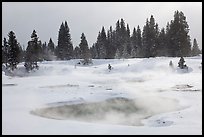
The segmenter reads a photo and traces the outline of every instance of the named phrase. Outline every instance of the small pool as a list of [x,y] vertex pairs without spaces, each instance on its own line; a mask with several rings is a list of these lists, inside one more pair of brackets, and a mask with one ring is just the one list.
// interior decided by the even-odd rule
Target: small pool
[[[144,105],[143,102],[136,99],[130,99],[122,97],[115,97],[117,98],[112,98],[99,102],[87,102],[72,104],[55,105],[47,107],[48,108],[42,108],[31,111],[31,114],[47,118],[59,120],[74,120],[88,122],[95,123],[116,124],[122,125],[137,126],[142,126],[141,120],[149,117],[155,114],[163,112],[176,110],[176,107],[172,107],[169,109],[163,109],[166,107],[161,108],[161,110],[157,112],[158,108],[153,109],[155,108],[148,109],[147,104]],[[172,100],[172,104],[173,102],[175,106],[179,103],[174,101],[176,100]]]

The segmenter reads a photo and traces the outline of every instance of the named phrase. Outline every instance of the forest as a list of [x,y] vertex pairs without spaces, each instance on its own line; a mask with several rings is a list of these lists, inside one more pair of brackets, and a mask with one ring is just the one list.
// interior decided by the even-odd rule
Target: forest
[[79,59],[83,59],[83,65],[91,63],[91,59],[106,59],[145,58],[165,56],[168,57],[184,57],[195,56],[201,54],[202,52],[198,45],[196,38],[193,38],[193,42],[191,44],[191,39],[189,33],[189,26],[186,20],[186,18],[183,12],[178,10],[174,12],[173,20],[167,23],[166,28],[160,28],[158,24],[154,19],[153,15],[146,19],[146,22],[142,29],[139,25],[133,28],[132,34],[130,34],[129,24],[124,22],[126,21],[122,18],[116,21],[116,26],[113,28],[112,26],[106,31],[103,25],[101,31],[99,31],[96,42],[89,46],[84,31],[81,35],[81,40],[79,45],[73,45],[69,27],[67,21],[63,22],[60,26],[58,36],[58,43],[55,44],[51,37],[47,43],[45,42],[43,43],[38,36],[36,30],[33,30],[31,34],[31,39],[27,43],[27,48],[24,50],[21,45],[18,41],[14,31],[10,31],[8,34],[8,38],[3,37],[2,52],[2,64],[5,64],[6,68],[13,70],[17,68],[17,66],[20,62],[24,62],[24,65],[27,71],[35,69],[39,67],[37,63],[40,61],[62,60]]

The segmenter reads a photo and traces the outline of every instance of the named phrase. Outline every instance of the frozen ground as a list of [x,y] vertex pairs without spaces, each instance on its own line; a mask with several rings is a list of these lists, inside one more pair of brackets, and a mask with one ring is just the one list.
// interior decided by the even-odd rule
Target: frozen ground
[[[176,68],[179,58],[162,57],[145,59],[135,59],[93,60],[93,65],[87,66],[74,66],[79,60],[61,61],[48,61],[39,63],[40,69],[34,72],[26,73],[22,63],[18,69],[12,74],[2,71],[2,134],[202,134],[202,69],[201,64],[202,60],[202,56],[185,58],[186,64],[190,67],[188,72],[184,72]],[[109,72],[107,68],[109,63],[113,66],[113,70]],[[174,69],[168,66],[171,59],[173,61]]]

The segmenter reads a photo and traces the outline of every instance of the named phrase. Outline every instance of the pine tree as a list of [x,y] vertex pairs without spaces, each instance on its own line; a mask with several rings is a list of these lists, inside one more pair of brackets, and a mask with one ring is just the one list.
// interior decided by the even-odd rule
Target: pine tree
[[114,40],[114,36],[112,28],[112,26],[110,26],[110,28],[107,32],[107,50],[105,51],[107,51],[106,55],[107,53],[106,58],[111,59],[113,59],[115,54],[115,49]]
[[[126,36],[124,47],[125,45],[127,49],[127,54],[126,58],[129,58],[131,55],[132,47],[131,46],[130,35],[130,31],[129,26],[127,23]],[[124,51],[125,51],[125,50],[124,49]]]
[[198,46],[197,40],[194,38],[192,50],[191,52],[192,56],[196,56],[202,53],[201,52],[201,51]]
[[166,56],[168,55],[167,51],[168,53],[167,45],[166,40],[167,42],[166,38],[167,40],[165,30],[163,27],[161,30],[161,32],[159,32],[158,40],[157,49],[157,56]]
[[2,65],[4,62],[7,68],[8,63],[7,65],[8,61],[8,49],[9,51],[8,43],[5,37],[4,38],[2,48]]
[[191,46],[190,40],[190,36],[188,35],[189,29],[189,27],[186,21],[186,17],[184,16],[183,12],[175,11],[174,16],[174,20],[171,21],[170,26],[170,27],[168,35],[169,39],[169,43],[168,47],[170,51],[170,55],[173,56],[190,56]]
[[136,53],[137,58],[138,57],[142,57],[142,40],[141,31],[139,26],[138,24],[136,33],[137,37],[135,38],[137,38],[136,42],[137,42],[136,46],[137,44]]
[[32,40],[28,41],[28,45],[26,49],[25,63],[24,66],[25,66],[27,71],[29,71],[34,69],[38,69],[40,67],[37,64],[37,62],[43,60],[39,58],[41,58],[42,51],[41,42],[39,42],[37,34],[35,30],[34,29],[31,35],[31,39]]
[[191,41],[189,33],[188,35],[189,31],[189,26],[186,20],[186,18],[183,13],[184,12],[180,11],[179,15],[180,17],[181,31],[180,35],[181,33],[181,40],[180,38],[181,43],[180,41],[181,45],[181,55],[184,56],[190,56],[191,52]]
[[150,41],[151,43],[150,38],[150,31],[149,22],[147,18],[146,23],[147,24],[143,27],[142,38],[142,45],[143,45],[141,54],[143,58],[144,57],[148,57],[148,59],[151,55],[150,51],[151,53],[150,47],[151,49],[150,45]]
[[[43,52],[42,56],[43,60],[48,60],[46,61],[50,60],[48,58],[48,50],[46,42],[45,41],[42,45],[42,54]],[[41,42],[40,41],[40,43],[41,43]]]
[[[120,56],[121,58],[123,48],[122,37],[121,32],[122,34],[121,29],[122,24],[124,27],[124,23],[120,23],[119,19],[116,23],[116,27],[114,37],[114,44],[116,48],[115,56],[121,55]],[[117,53],[118,52],[120,53]]]
[[120,59],[122,55],[121,54],[119,50],[120,49],[117,49],[115,55],[115,59]]
[[50,39],[48,43],[48,50],[53,53],[54,53],[55,47],[55,46],[51,38]]
[[[37,43],[37,51],[36,52],[38,57],[38,61],[42,61],[45,59],[43,57],[44,55],[42,47],[43,45],[40,39]],[[45,41],[46,47],[47,45]],[[47,46],[46,49],[47,51]]]
[[138,50],[137,39],[137,33],[135,28],[134,26],[133,32],[131,38],[131,44],[132,48],[131,53],[131,57],[134,57],[132,58],[136,57],[137,53],[136,55],[137,48]]
[[[125,22],[123,18],[121,18],[119,36],[120,40],[119,38],[120,43],[119,50],[121,55],[123,55],[123,51],[127,51],[129,49],[127,48],[128,46],[128,42],[127,44],[128,40],[127,31],[125,24]],[[127,50],[125,49],[126,47],[127,49]]]
[[47,46],[47,53],[48,55],[47,56],[48,60],[55,60],[56,56],[55,58],[55,45],[51,38],[50,39]]
[[58,45],[56,49],[56,54],[59,59],[64,60],[65,56],[64,58],[64,39],[65,31],[64,24],[62,21],[62,23],[59,30],[58,39]]
[[73,58],[73,44],[72,46],[70,31],[66,20],[65,22],[65,47],[64,48],[66,49],[65,54],[66,52],[65,56],[66,60],[67,58],[68,60]]
[[73,44],[72,46],[70,31],[66,21],[65,20],[65,25],[62,21],[62,23],[59,30],[58,39],[58,45],[56,49],[56,54],[59,59],[64,60],[68,60],[73,58]]
[[104,27],[102,27],[102,31],[100,32],[99,33],[97,39],[96,46],[98,54],[98,58],[100,59],[104,59],[107,58],[107,40],[105,31]]
[[79,47],[77,45],[74,49],[73,54],[75,55],[73,55],[75,59],[80,59],[81,57],[81,52]]
[[122,58],[125,59],[130,57],[130,54],[128,52],[128,46],[126,45],[125,44],[122,52]]
[[18,57],[19,61],[20,62],[24,62],[25,52],[24,50],[23,52],[22,45],[21,47],[20,43],[18,43],[19,51]]
[[157,23],[156,22],[155,29],[155,46],[154,53],[155,51],[154,55],[157,56],[158,56],[158,53],[159,47],[158,47],[160,43],[158,42],[160,42],[159,39],[159,35],[160,33],[159,28]]
[[156,48],[157,44],[156,46],[156,27],[155,20],[153,16],[154,15],[151,15],[149,25],[149,36],[150,34],[149,39],[150,43],[149,41],[150,54],[150,57],[155,57],[156,55],[157,46]]
[[166,44],[166,54],[164,55],[168,56],[172,56],[173,52],[172,47],[170,46],[172,46],[170,42],[171,42],[170,37],[170,23],[168,22],[167,21],[166,29],[165,33],[166,31],[165,35],[166,39],[165,38],[166,42],[165,40]]
[[142,57],[147,57],[147,58],[151,57],[155,57],[157,55],[158,35],[159,33],[158,24],[155,23],[155,19],[154,19],[153,15],[151,15],[150,20],[151,21],[146,20],[146,24],[143,28],[142,39],[142,46],[143,44],[142,51]]
[[19,46],[14,32],[12,31],[10,31],[8,35],[9,39],[8,40],[8,66],[12,71],[17,68],[17,64],[21,61],[19,59],[20,51]]
[[81,36],[81,41],[79,45],[82,59],[83,59],[83,64],[85,65],[89,65],[87,64],[91,63],[91,56],[90,51],[88,45],[88,43],[84,34],[83,32]]

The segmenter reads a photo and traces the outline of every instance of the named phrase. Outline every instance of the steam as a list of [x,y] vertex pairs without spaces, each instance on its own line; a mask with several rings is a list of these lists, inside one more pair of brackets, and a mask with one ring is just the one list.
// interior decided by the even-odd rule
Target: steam
[[156,114],[164,112],[167,112],[179,109],[177,106],[178,106],[178,101],[166,98],[154,99],[149,100],[148,98],[134,99],[135,100],[121,97],[118,97],[109,99],[101,102],[87,103],[74,104],[58,106],[38,109],[31,111],[31,114],[37,115],[43,117],[54,119],[63,120],[68,120],[66,119],[73,120],[82,121],[95,123],[116,124],[124,125],[137,126],[141,126],[141,120]]

